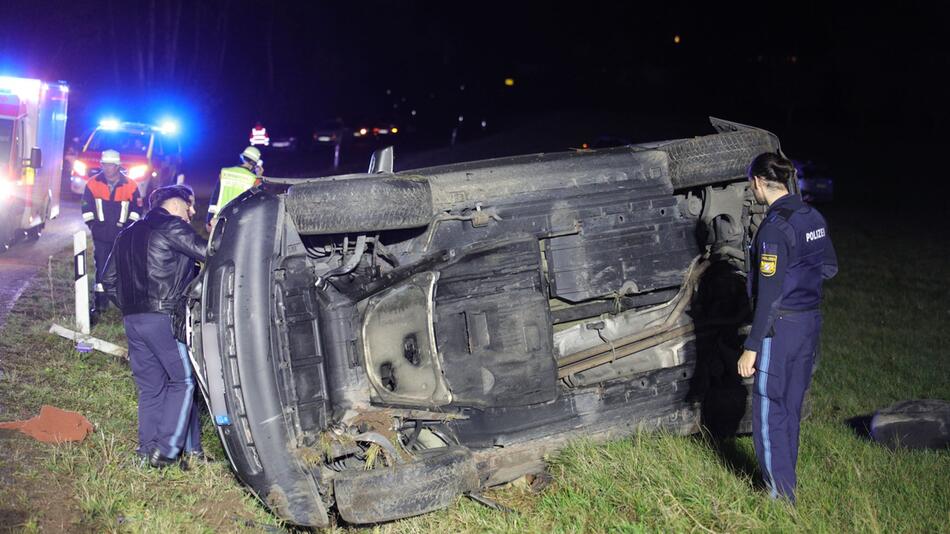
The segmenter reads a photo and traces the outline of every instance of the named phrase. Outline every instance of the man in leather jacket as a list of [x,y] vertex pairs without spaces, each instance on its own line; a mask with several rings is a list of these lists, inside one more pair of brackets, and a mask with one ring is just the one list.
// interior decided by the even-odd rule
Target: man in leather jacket
[[200,454],[197,415],[193,405],[194,378],[184,345],[176,340],[174,315],[182,312],[185,290],[195,275],[195,261],[204,261],[207,243],[189,224],[194,212],[194,194],[188,186],[174,185],[157,189],[149,196],[150,210],[144,217],[120,233],[108,259],[103,277],[103,290],[117,305],[122,313],[129,346],[130,363],[139,394],[139,452],[154,467],[164,467],[174,463],[181,452]]

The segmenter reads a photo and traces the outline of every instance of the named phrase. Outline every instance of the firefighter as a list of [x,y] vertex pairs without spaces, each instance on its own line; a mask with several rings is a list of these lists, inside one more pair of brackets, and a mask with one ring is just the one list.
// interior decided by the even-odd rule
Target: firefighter
[[795,503],[796,471],[802,403],[810,382],[817,353],[821,322],[820,307],[823,281],[837,274],[837,260],[825,220],[820,213],[788,190],[796,171],[791,162],[778,154],[765,153],[756,157],[750,166],[749,177],[755,201],[769,206],[766,216],[756,233],[750,252],[753,258],[748,279],[750,297],[754,297],[754,316],[750,332],[744,343],[744,350],[738,362],[738,372],[743,378],[754,375],[753,404],[753,441],[761,472],[773,498],[783,498]]
[[91,316],[95,320],[100,312],[107,307],[108,301],[101,297],[101,280],[106,262],[117,236],[122,229],[140,218],[143,210],[143,203],[136,183],[128,178],[121,167],[120,154],[114,150],[104,150],[100,158],[101,171],[91,177],[85,187],[81,204],[83,221],[88,225],[92,233],[96,274],[96,294],[95,303]]
[[240,155],[241,165],[233,167],[222,168],[220,172],[219,181],[216,185],[209,204],[206,222],[206,229],[210,232],[218,212],[222,209],[232,200],[252,187],[260,183],[260,177],[263,172],[263,163],[259,149],[253,146],[248,146]]

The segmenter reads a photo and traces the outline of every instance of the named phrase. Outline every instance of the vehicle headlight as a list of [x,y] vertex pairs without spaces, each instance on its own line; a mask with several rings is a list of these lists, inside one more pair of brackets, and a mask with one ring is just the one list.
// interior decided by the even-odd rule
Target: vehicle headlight
[[87,171],[87,165],[83,161],[79,160],[75,160],[72,167],[73,172],[77,175],[81,176],[85,176]]
[[148,165],[137,165],[130,168],[128,172],[129,178],[135,180],[139,180],[145,176],[148,171]]

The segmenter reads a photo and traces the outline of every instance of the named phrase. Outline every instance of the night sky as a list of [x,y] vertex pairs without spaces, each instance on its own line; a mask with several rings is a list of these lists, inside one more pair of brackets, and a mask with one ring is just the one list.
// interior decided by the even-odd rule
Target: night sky
[[718,116],[782,127],[817,121],[941,131],[948,123],[946,88],[938,82],[950,68],[945,42],[948,11],[937,3],[905,3],[861,8],[809,3],[783,3],[775,7],[664,2],[648,8],[631,3],[405,2],[253,2],[218,0],[191,2],[179,0],[68,2],[5,0],[5,28],[0,34],[0,73],[65,80],[72,86],[70,129],[87,130],[105,113],[145,122],[169,114],[179,116],[198,146],[212,138],[223,143],[240,143],[255,120],[289,130],[305,130],[323,119],[339,116],[347,120],[403,120],[414,109],[421,128],[439,128],[462,112],[490,116],[499,124],[516,123],[521,117],[563,110],[592,109],[622,113]]

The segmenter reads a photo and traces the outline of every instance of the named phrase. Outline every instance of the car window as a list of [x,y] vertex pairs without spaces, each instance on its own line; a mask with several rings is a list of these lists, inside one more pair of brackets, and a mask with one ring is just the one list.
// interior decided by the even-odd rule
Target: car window
[[115,150],[123,154],[145,155],[148,149],[150,133],[116,131],[96,130],[86,150],[99,152],[109,149]]

